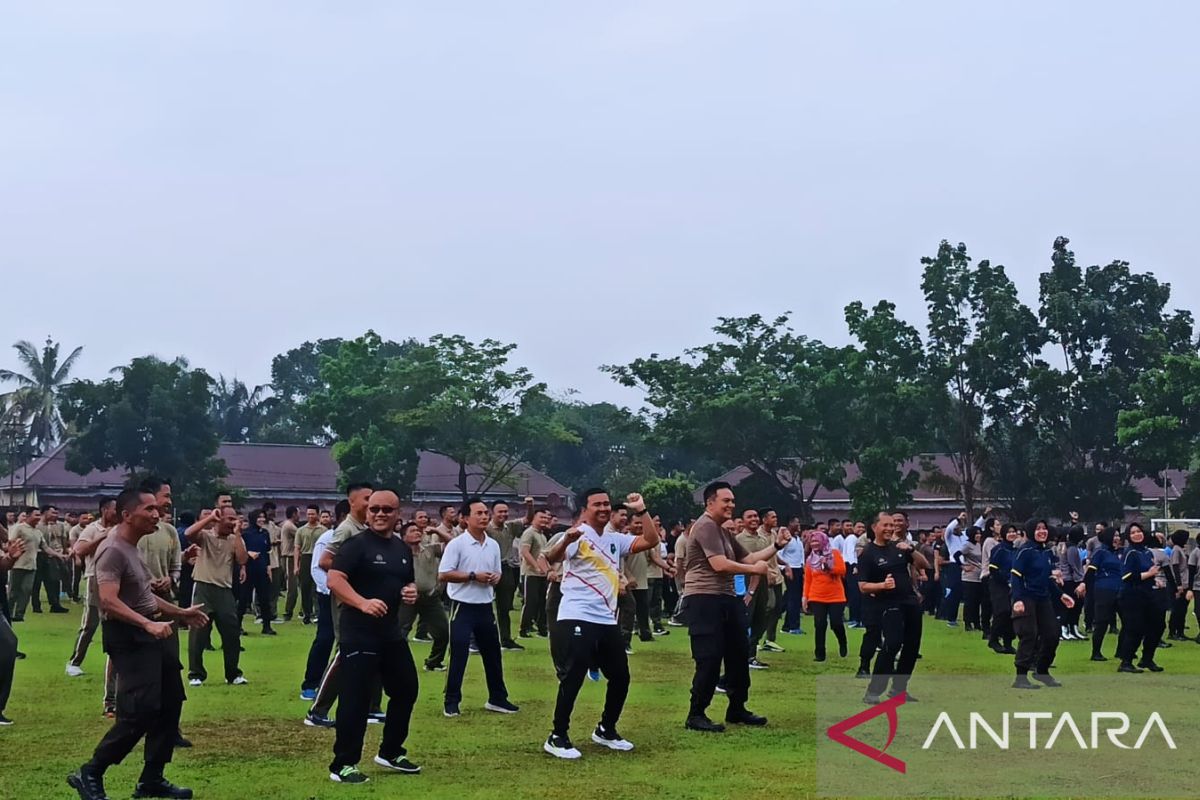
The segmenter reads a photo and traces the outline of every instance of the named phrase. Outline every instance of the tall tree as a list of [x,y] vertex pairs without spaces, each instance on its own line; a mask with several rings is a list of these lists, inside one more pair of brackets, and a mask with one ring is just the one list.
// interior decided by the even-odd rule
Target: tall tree
[[514,479],[519,465],[530,457],[539,442],[557,441],[574,442],[578,439],[555,420],[523,412],[545,396],[545,384],[535,382],[528,368],[509,366],[509,357],[516,346],[488,339],[476,344],[460,336],[435,335],[428,342],[395,360],[399,368],[390,378],[402,386],[421,385],[428,387],[415,404],[395,411],[394,420],[412,431],[424,449],[447,456],[457,464],[457,486],[464,500],[472,493],[483,494],[500,485],[518,492]]
[[844,428],[828,425],[823,411],[833,404],[843,353],[792,332],[786,315],[770,320],[756,314],[745,318],[722,318],[714,329],[719,341],[685,351],[684,357],[662,358],[655,354],[626,365],[604,367],[623,384],[644,389],[657,441],[670,442],[703,454],[726,468],[743,465],[782,502],[774,504],[810,512],[812,499],[820,486],[839,487],[845,477],[844,463],[847,451]]
[[1163,362],[1167,356],[1195,354],[1192,314],[1181,310],[1169,312],[1170,286],[1148,273],[1136,273],[1123,260],[1081,270],[1065,236],[1054,241],[1051,268],[1040,278],[1040,314],[1047,336],[1061,359],[1060,365],[1044,369],[1031,377],[1031,389],[1036,401],[1027,409],[1037,425],[1039,445],[1034,463],[1047,509],[1061,514],[1078,507],[1109,518],[1119,516],[1125,506],[1138,504],[1129,481],[1143,470],[1134,451],[1121,446],[1117,437],[1119,411],[1136,407],[1135,387],[1138,374]]
[[210,414],[221,441],[234,442],[260,441],[272,406],[272,398],[265,398],[266,387],[260,385],[252,389],[237,378],[230,380],[220,374],[213,384],[212,395],[213,400]]
[[60,396],[69,382],[71,370],[82,351],[82,347],[76,347],[65,359],[59,360],[60,345],[48,337],[40,352],[30,342],[22,340],[13,344],[23,371],[0,369],[0,381],[15,382],[16,388],[0,397],[0,407],[5,407],[27,426],[30,445],[35,452],[43,452],[64,437],[66,430],[60,408]]
[[929,410],[939,448],[951,456],[960,495],[969,513],[973,516],[988,466],[985,440],[988,430],[1021,415],[1025,409],[1024,385],[1031,371],[1040,368],[1039,353],[1046,339],[1033,312],[1019,300],[1018,294],[1004,267],[985,260],[974,266],[965,245],[941,241],[936,256],[923,258],[922,286],[929,318],[926,343],[925,370],[933,390]]
[[672,476],[653,478],[641,486],[640,492],[650,510],[661,518],[664,526],[676,521],[685,523],[698,516],[702,509],[695,501],[694,494],[697,487],[695,481],[677,474]]
[[67,448],[67,467],[82,475],[93,469],[123,468],[131,478],[149,472],[172,479],[180,507],[198,507],[211,498],[211,492],[223,487],[221,479],[228,471],[217,455],[219,439],[210,415],[212,378],[203,370],[191,369],[183,358],[168,362],[144,356],[115,371],[120,375],[100,382],[77,381],[64,390],[63,416],[76,432]]
[[388,344],[372,330],[353,340],[340,342],[332,355],[321,354],[318,380],[298,404],[299,417],[332,434],[334,459],[339,463],[342,484],[366,479],[392,488],[403,496],[411,494],[416,479],[420,443],[410,428],[398,420],[399,413],[417,404],[432,388],[434,375],[416,375],[390,351]]

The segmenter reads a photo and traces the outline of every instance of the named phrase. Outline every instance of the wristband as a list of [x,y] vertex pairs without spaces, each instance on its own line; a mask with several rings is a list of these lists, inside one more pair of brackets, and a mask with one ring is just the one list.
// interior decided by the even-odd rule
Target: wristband
[[470,572],[468,578],[468,582],[476,582],[476,574],[474,571]]

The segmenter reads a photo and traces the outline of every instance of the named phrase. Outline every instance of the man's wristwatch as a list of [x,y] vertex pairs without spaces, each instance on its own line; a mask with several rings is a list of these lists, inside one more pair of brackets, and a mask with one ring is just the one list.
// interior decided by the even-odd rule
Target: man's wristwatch
[[476,574],[473,570],[471,573],[470,571],[468,578],[468,582],[475,582],[476,580]]

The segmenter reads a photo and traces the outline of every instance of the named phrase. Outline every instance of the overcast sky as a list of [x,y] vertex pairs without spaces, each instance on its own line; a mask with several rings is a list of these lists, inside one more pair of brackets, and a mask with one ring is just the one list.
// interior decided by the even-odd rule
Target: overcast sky
[[78,374],[101,378],[111,366],[150,352],[253,382],[267,381],[271,357],[309,338],[358,335],[370,326],[391,339],[450,332],[519,343],[517,359],[556,390],[577,389],[585,400],[637,401],[596,366],[705,343],[717,316],[795,311],[797,329],[830,342],[845,341],[844,304],[891,297],[908,320],[924,325],[918,262],[944,238],[966,242],[974,255],[1006,264],[1031,303],[1055,235],[1068,235],[1083,265],[1123,258],[1173,284],[1175,305],[1200,310],[1198,7],[1193,3],[742,2],[371,2],[5,3],[0,33],[0,259],[7,310],[0,318],[0,367],[13,365],[10,341],[54,339],[85,347]]

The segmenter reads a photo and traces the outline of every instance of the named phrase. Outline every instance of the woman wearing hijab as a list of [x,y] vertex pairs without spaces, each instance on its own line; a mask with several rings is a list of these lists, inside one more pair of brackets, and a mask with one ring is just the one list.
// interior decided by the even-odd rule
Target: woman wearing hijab
[[1112,528],[1107,528],[1098,535],[1099,546],[1091,554],[1085,573],[1085,590],[1093,599],[1092,638],[1092,661],[1101,662],[1109,660],[1102,654],[1102,646],[1106,635],[1116,616],[1119,596],[1123,588],[1121,556],[1116,552],[1117,532]]
[[[1160,568],[1156,565],[1149,549],[1144,530],[1138,523],[1131,523],[1126,529],[1124,536],[1126,547],[1122,564],[1123,590],[1118,598],[1122,621],[1117,654],[1120,660],[1119,673],[1140,673],[1147,669],[1157,673],[1164,669],[1153,661],[1161,636],[1161,612],[1157,609],[1154,596],[1155,584],[1160,575]],[[1135,667],[1132,661],[1140,645],[1142,654],[1140,663]]]
[[839,656],[844,658],[847,654],[847,639],[843,621],[843,611],[846,601],[846,596],[843,578],[846,573],[846,567],[842,554],[832,547],[828,536],[824,532],[814,531],[810,538],[811,551],[804,564],[802,607],[805,614],[812,612],[815,624],[814,661],[821,662],[826,660],[826,634],[827,624],[832,627],[839,646]]
[[988,584],[994,616],[991,625],[988,646],[998,654],[1015,655],[1016,651],[1012,645],[1015,635],[1012,624],[1010,586],[1011,571],[1016,549],[1025,543],[1023,533],[1016,525],[1010,523],[1003,526],[1000,541],[992,548],[989,558],[989,573]]
[[1047,547],[1050,536],[1049,527],[1045,520],[1031,520],[1026,523],[1026,532],[1029,540],[1016,554],[1011,571],[1012,616],[1014,628],[1019,640],[1015,661],[1016,673],[1013,689],[1040,689],[1038,685],[1030,681],[1028,674],[1032,668],[1034,679],[1049,687],[1057,687],[1062,685],[1048,673],[1059,644],[1059,632],[1053,599],[1057,596],[1064,607],[1071,608],[1074,604],[1074,598],[1062,592],[1059,584],[1061,580],[1053,566],[1053,554]]

